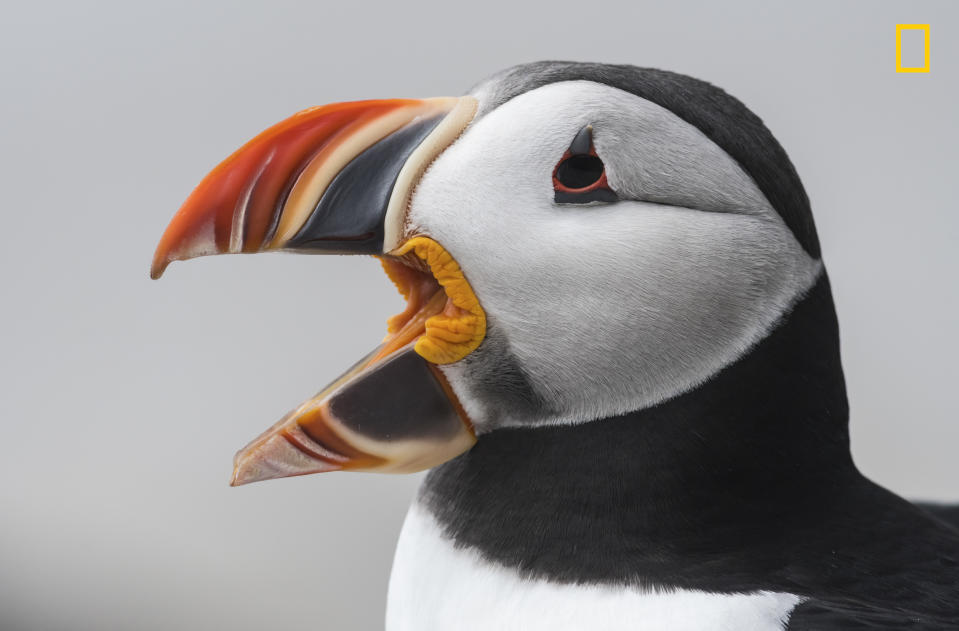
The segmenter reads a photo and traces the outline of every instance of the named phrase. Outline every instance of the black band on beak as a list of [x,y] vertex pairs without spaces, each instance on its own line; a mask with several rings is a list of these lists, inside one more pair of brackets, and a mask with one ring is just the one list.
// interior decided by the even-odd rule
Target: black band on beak
[[411,123],[378,142],[357,156],[334,178],[314,211],[298,233],[286,243],[286,248],[321,253],[381,254],[383,249],[384,219],[394,186],[400,171],[412,153],[443,119],[444,114]]

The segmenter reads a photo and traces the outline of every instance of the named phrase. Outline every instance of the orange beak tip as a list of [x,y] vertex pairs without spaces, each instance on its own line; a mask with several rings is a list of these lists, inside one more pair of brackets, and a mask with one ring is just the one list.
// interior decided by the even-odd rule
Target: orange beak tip
[[280,427],[273,427],[252,443],[237,453],[234,458],[234,469],[230,484],[233,487],[261,481],[311,473],[320,473],[338,470],[343,468],[335,464],[317,460],[306,455],[297,449],[284,437]]
[[161,259],[155,259],[151,265],[150,274],[150,278],[153,280],[158,280],[163,274],[165,270],[169,264],[169,262]]
[[276,475],[271,475],[271,471],[263,467],[251,466],[247,463],[237,463],[234,467],[230,482],[230,487],[236,487],[277,477]]
[[234,470],[231,477],[230,484],[231,487],[236,487],[241,486],[257,480],[250,479],[242,475],[238,468],[234,468]]
[[277,477],[278,472],[272,467],[263,466],[269,464],[258,458],[244,457],[244,450],[237,453],[234,459],[234,467],[230,482],[230,487],[236,487]]

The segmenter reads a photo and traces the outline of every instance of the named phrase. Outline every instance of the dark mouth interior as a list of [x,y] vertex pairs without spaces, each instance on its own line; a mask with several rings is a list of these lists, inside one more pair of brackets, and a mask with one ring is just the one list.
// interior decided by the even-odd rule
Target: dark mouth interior
[[401,257],[387,256],[380,257],[385,271],[407,302],[405,310],[389,318],[387,322],[388,333],[383,342],[383,347],[372,361],[380,359],[416,340],[426,332],[426,320],[451,308],[456,309],[439,283],[431,272],[427,263],[411,252]]

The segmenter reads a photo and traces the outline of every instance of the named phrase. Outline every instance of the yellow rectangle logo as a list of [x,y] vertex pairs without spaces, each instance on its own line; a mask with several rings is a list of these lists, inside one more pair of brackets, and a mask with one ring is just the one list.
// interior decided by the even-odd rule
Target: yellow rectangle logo
[[[928,73],[930,70],[930,29],[929,24],[896,24],[896,73]],[[924,32],[924,62],[923,66],[917,67],[902,67],[902,32],[905,30],[920,30]]]

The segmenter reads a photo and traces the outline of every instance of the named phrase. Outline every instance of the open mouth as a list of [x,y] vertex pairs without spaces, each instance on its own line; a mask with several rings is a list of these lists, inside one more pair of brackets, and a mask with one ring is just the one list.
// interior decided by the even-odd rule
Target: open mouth
[[237,454],[233,484],[277,477],[336,470],[409,472],[429,468],[470,447],[475,440],[471,422],[436,364],[450,364],[468,355],[482,342],[486,331],[486,316],[456,260],[437,242],[425,236],[412,237],[391,253],[379,256],[385,271],[407,301],[406,310],[388,319],[388,333],[380,346],[329,386],[293,411]]
[[434,159],[462,133],[478,109],[473,97],[377,100],[333,104],[304,110],[259,134],[218,165],[194,190],[166,229],[154,255],[150,277],[158,278],[170,262],[209,254],[285,250],[290,252],[376,255],[407,302],[406,309],[388,320],[388,334],[376,349],[241,450],[234,460],[233,484],[334,470],[412,472],[435,466],[469,449],[477,441],[472,422],[438,366],[459,361],[478,348],[486,333],[486,316],[458,263],[439,243],[424,235],[406,237],[404,218],[417,182]]
[[418,236],[410,239],[389,255],[380,257],[384,269],[407,302],[406,310],[388,319],[388,333],[381,348],[371,361],[376,361],[415,341],[414,350],[432,364],[447,364],[460,360],[474,350],[486,335],[486,317],[472,289],[455,259],[437,242],[427,237]]

